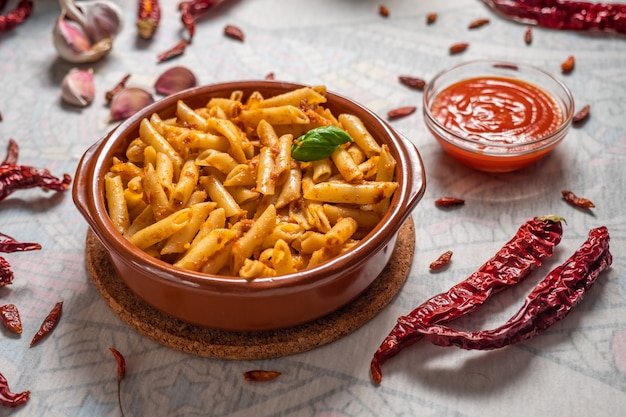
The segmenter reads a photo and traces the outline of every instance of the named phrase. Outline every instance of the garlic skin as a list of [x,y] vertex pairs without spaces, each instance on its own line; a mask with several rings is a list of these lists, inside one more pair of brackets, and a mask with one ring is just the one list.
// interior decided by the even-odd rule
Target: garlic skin
[[99,0],[85,1],[77,3],[72,0],[59,0],[62,11],[53,29],[53,44],[60,57],[72,63],[83,63],[99,61],[113,49],[113,41],[123,28],[122,10],[115,4],[106,0]]
[[138,87],[127,87],[122,89],[114,95],[110,103],[110,122],[121,120],[129,117],[145,107],[151,104],[155,101],[152,95],[147,91]]
[[176,66],[167,70],[159,76],[154,85],[155,91],[159,94],[164,95],[168,95],[176,93],[185,89],[194,87],[198,84],[195,75],[187,68],[180,66]]
[[93,70],[83,70],[76,68],[72,68],[65,77],[62,82],[62,97],[63,101],[71,105],[79,107],[86,107],[92,102],[95,96],[95,88],[94,83]]

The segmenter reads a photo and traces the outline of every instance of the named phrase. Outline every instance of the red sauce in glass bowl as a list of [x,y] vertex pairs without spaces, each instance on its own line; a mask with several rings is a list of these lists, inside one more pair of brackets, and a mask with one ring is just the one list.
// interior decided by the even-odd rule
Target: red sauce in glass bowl
[[539,139],[556,131],[563,121],[563,116],[560,108],[556,101],[542,89],[522,80],[504,77],[490,76],[466,79],[451,85],[439,93],[433,102],[431,109],[432,115],[446,128],[469,139],[487,143],[521,144]]

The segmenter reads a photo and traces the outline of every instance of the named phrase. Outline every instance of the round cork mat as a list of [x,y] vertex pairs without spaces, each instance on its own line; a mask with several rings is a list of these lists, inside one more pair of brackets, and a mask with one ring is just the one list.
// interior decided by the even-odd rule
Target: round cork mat
[[165,314],[145,302],[129,289],[117,275],[111,263],[107,252],[92,231],[88,229],[86,241],[86,260],[87,268],[96,287],[115,314],[139,333],[163,345],[181,351],[205,357],[238,360],[266,359],[286,356],[307,351],[334,341],[360,328],[388,305],[406,281],[414,255],[415,235],[413,220],[410,216],[399,231],[397,241],[389,263],[369,287],[358,297],[337,311],[308,323],[283,329],[270,331],[234,332],[207,328],[187,323]]

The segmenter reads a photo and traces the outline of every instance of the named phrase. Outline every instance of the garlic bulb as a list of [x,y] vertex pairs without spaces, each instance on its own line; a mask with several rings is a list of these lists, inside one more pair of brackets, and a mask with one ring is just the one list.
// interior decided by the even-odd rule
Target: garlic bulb
[[109,53],[112,49],[114,40],[123,27],[122,11],[116,4],[106,0],[98,0],[84,1],[77,3],[72,0],[60,0],[62,12],[58,18],[53,30],[53,42],[58,54],[64,59],[73,63],[95,62]]
[[93,72],[91,69],[87,70],[81,70],[77,68],[72,68],[64,78],[62,84],[62,99],[67,103],[75,106],[84,107],[88,106],[93,100],[95,96],[95,89],[94,85]]

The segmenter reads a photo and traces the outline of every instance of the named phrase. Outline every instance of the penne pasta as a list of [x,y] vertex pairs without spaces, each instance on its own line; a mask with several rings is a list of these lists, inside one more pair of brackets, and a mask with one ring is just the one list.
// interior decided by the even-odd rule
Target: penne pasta
[[[181,268],[207,274],[216,274],[250,280],[294,273],[323,263],[353,247],[381,221],[398,186],[395,180],[396,162],[387,145],[378,143],[358,117],[348,114],[335,115],[327,106],[325,86],[299,88],[273,97],[265,97],[258,91],[245,96],[242,91],[233,91],[229,97],[211,97],[204,106],[194,109],[182,100],[176,101],[175,116],[163,119],[156,113],[140,121],[138,137],[130,141],[125,150],[112,157],[110,168],[104,179],[108,213],[116,229],[131,243],[150,255]],[[324,146],[324,138],[312,147],[321,159],[304,162],[291,155],[294,142],[310,130],[322,126],[341,127],[353,140],[330,149],[329,154],[315,150],[316,146]]]

